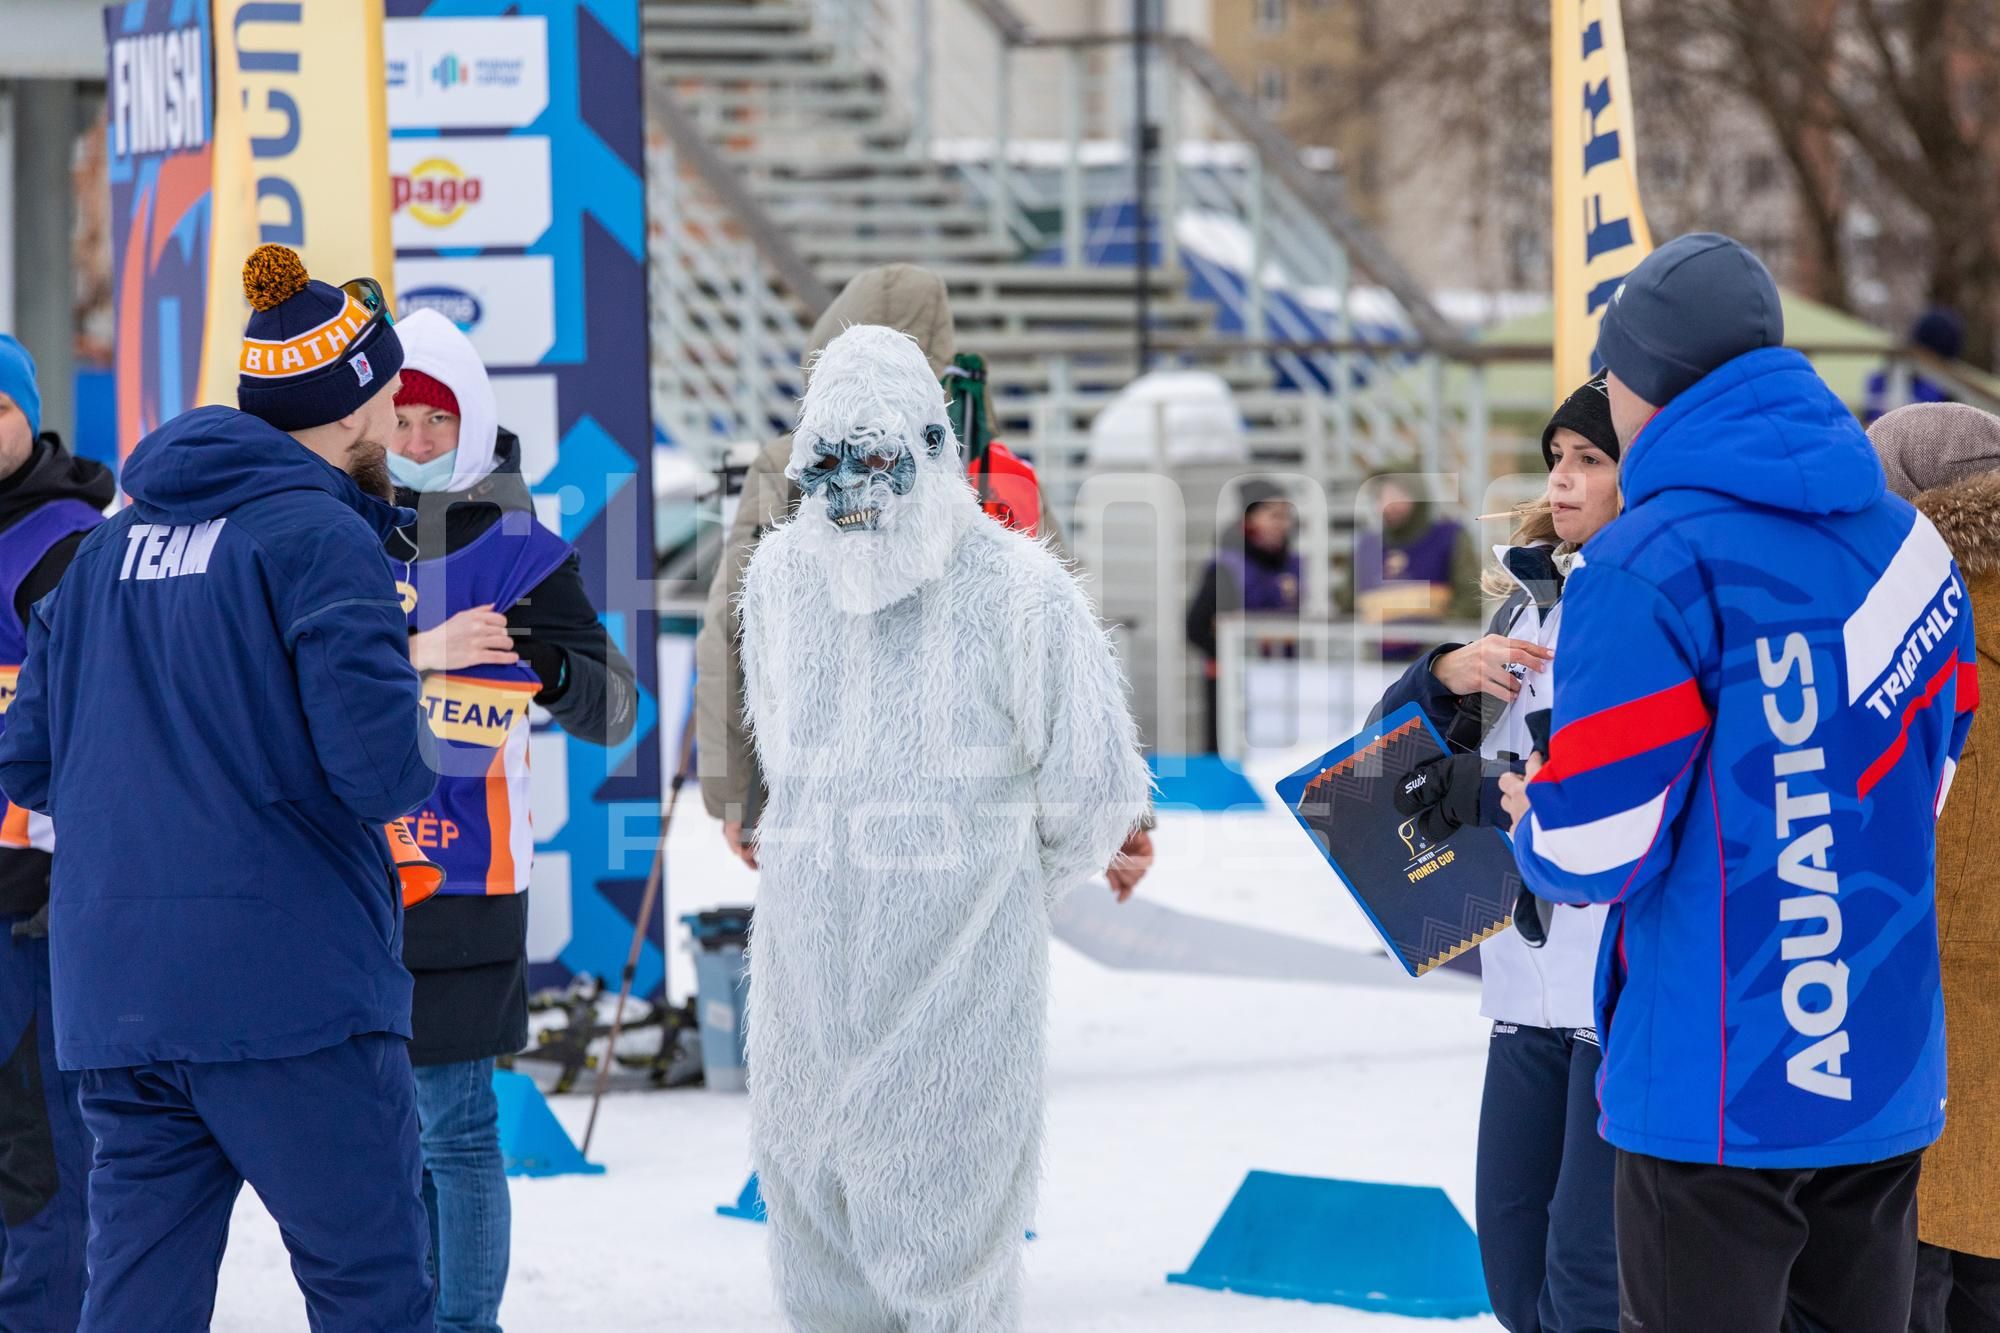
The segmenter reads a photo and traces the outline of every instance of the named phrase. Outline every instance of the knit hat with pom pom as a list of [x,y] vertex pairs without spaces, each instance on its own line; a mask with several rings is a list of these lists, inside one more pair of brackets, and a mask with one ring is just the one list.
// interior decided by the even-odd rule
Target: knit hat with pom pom
[[296,431],[336,421],[352,413],[387,387],[403,366],[403,350],[386,311],[372,311],[345,290],[311,279],[297,253],[283,246],[266,244],[254,251],[243,266],[244,291],[253,309],[241,351],[238,398],[241,409],[283,431]]

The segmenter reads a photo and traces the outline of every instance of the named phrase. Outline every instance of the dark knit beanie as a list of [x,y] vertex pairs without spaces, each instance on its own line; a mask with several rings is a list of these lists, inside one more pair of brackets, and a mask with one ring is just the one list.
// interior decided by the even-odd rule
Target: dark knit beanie
[[462,416],[456,395],[447,385],[422,371],[406,368],[402,373],[402,380],[394,401],[397,407],[414,405],[426,407]]
[[1567,429],[1575,432],[1615,462],[1620,460],[1620,445],[1612,422],[1605,374],[1601,371],[1571,393],[1556,410],[1545,427],[1541,440],[1541,447],[1546,465],[1552,469],[1554,465],[1552,448],[1554,434],[1559,429]]
[[1950,361],[1959,359],[1964,343],[1964,324],[1956,313],[1946,308],[1935,307],[1923,313],[1913,324],[1910,334],[1910,341],[1944,359]]
[[1273,503],[1292,504],[1292,499],[1288,491],[1280,485],[1261,479],[1252,479],[1242,483],[1237,496],[1244,515],[1264,504]]
[[284,246],[264,245],[253,252],[243,267],[244,288],[252,309],[241,352],[238,398],[241,409],[284,431],[296,431],[334,422],[356,411],[389,384],[403,366],[403,350],[386,312],[372,312],[342,289],[311,279],[298,255]]
[[1597,359],[1644,401],[1661,408],[1715,369],[1750,351],[1783,344],[1783,312],[1777,287],[1761,261],[1738,241],[1710,232],[1677,237],[1648,256],[1619,284],[1603,317],[1596,346]]

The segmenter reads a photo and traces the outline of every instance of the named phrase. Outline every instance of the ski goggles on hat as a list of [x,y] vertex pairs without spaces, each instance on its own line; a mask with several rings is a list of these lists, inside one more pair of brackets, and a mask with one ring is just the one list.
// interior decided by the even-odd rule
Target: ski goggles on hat
[[379,282],[369,277],[357,277],[341,284],[341,290],[363,308],[371,318],[379,318],[384,324],[393,325],[395,321],[393,311]]

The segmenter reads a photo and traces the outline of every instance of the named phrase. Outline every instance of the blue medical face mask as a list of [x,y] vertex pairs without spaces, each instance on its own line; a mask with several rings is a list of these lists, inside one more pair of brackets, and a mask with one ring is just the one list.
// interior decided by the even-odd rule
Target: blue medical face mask
[[419,493],[433,493],[447,490],[455,469],[456,449],[439,455],[425,463],[415,462],[391,451],[387,459],[390,474],[398,485]]

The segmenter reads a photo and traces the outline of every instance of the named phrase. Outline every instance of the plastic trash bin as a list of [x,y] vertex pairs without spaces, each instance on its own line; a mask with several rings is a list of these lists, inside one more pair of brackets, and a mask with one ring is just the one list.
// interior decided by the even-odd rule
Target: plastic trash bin
[[697,1006],[705,1084],[712,1091],[742,1092],[746,1089],[745,1015],[749,984],[746,972],[746,949],[752,915],[750,907],[729,907],[682,916],[682,923],[689,929],[697,981]]

